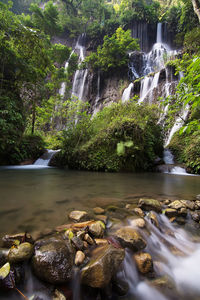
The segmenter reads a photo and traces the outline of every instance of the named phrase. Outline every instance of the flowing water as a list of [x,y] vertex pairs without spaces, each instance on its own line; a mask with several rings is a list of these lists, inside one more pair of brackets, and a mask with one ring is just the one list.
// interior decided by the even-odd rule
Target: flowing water
[[[18,170],[14,167],[0,167],[1,208],[0,229],[0,235],[25,231],[32,233],[47,230],[68,222],[67,214],[73,209],[86,210],[92,214],[92,207],[101,206],[116,205],[123,208],[127,203],[136,203],[140,197],[152,197],[158,199],[187,199],[194,200],[200,192],[200,177],[186,176],[152,173],[140,173],[136,174],[128,173],[109,174],[105,173],[83,172],[52,168],[34,169],[22,167]],[[173,290],[160,290],[156,288],[151,280],[144,279],[137,271],[131,252],[127,251],[122,270],[116,276],[125,278],[129,285],[129,292],[125,299],[114,295],[112,299],[141,300],[177,300],[190,298],[195,300],[199,299],[199,268],[197,262],[200,258],[200,244],[193,242],[184,229],[174,226],[163,216],[158,216],[161,232],[146,220],[150,236],[142,232],[148,244],[146,251],[151,254],[155,263],[154,268],[157,276],[164,275],[169,277],[175,287]],[[40,282],[35,277],[28,268],[26,274],[25,287],[21,291],[32,300],[35,294],[41,299],[50,300],[51,287]],[[71,287],[74,291],[72,300],[88,299],[80,295],[79,270],[75,269]],[[15,292],[11,294],[0,295],[0,299],[8,300],[16,300],[20,297]],[[177,248],[183,255],[176,255],[172,250]]]
[[[88,72],[88,70],[86,69],[78,69],[75,73],[72,89],[72,97],[76,97],[80,100],[83,100],[84,96],[84,92],[85,84]],[[86,39],[86,35],[84,32],[83,34],[79,36],[77,43],[75,47],[75,51],[78,51],[79,57],[79,67],[83,61],[85,57],[85,53],[86,49],[85,48]]]

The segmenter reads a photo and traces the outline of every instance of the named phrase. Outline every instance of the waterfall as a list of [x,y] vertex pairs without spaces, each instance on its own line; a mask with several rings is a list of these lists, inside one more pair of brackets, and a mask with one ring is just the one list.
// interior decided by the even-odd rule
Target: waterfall
[[34,165],[41,166],[48,166],[50,161],[52,158],[59,150],[47,150],[40,158],[35,161]]
[[[61,85],[60,89],[59,90],[59,95],[63,97],[65,93],[66,87],[66,82],[62,82]],[[70,55],[69,58],[65,64],[65,72],[66,74],[69,66],[69,62],[71,58],[72,54],[73,56],[74,51],[75,50],[73,50]]]
[[[84,89],[88,71],[87,69],[78,69],[75,73],[72,89],[72,97],[76,97],[80,100],[83,100],[84,96]],[[79,51],[79,67],[83,61],[85,57],[85,49],[86,35],[84,32],[83,34],[79,36],[78,40],[75,47],[75,51]]]
[[173,165],[169,168],[168,168],[163,172],[167,173],[181,175],[188,175],[188,174],[184,168],[179,166],[176,166],[174,160],[174,156],[170,150],[166,148],[163,153],[163,159],[166,165]]
[[99,111],[98,106],[98,102],[100,99],[100,89],[101,79],[100,70],[98,70],[97,85],[97,94],[94,105],[93,116]]
[[131,93],[134,86],[133,82],[132,84],[131,82],[129,85],[124,91],[122,95],[122,102],[125,102],[129,100],[130,98]]
[[180,114],[181,115],[177,117],[173,126],[171,129],[167,140],[166,139],[165,147],[167,147],[170,143],[173,136],[184,124],[186,120],[189,113],[189,105],[187,104],[185,108],[183,108]]
[[157,28],[157,36],[156,43],[162,43],[162,23],[158,23]]

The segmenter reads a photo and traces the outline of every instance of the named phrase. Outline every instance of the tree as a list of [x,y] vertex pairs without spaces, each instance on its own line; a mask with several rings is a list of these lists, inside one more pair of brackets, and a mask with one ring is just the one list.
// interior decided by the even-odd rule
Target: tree
[[104,38],[104,42],[102,46],[99,46],[96,53],[93,53],[85,59],[85,63],[89,65],[93,68],[99,68],[103,71],[107,71],[111,69],[120,68],[126,66],[128,62],[128,57],[127,53],[128,51],[139,50],[138,40],[132,38],[131,35],[130,30],[125,31],[120,27],[119,27],[114,34],[110,37],[106,35]]

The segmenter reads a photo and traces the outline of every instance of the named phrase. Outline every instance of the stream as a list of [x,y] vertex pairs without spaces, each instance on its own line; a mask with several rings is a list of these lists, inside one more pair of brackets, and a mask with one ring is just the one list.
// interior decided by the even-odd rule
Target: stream
[[[59,225],[68,223],[68,213],[75,209],[88,211],[90,214],[95,206],[104,206],[115,205],[124,209],[127,203],[137,203],[139,198],[148,197],[161,200],[168,199],[172,200],[179,199],[195,200],[196,195],[200,193],[200,176],[185,176],[163,173],[119,173],[115,174],[75,171],[34,165],[22,167],[0,167],[0,174],[1,206],[0,231],[1,237],[7,233],[16,233],[26,231],[32,234],[54,228]],[[151,235],[141,232],[148,243],[146,251],[150,253],[154,262],[154,270],[156,275],[169,277],[175,290],[167,287],[163,291],[154,287],[151,282],[139,274],[133,261],[131,252],[127,249],[121,272],[117,273],[118,278],[125,279],[129,284],[129,293],[124,298],[114,295],[110,298],[106,296],[99,299],[152,300],[191,299],[199,299],[200,271],[197,262],[200,258],[200,241],[198,229],[190,228],[190,219],[185,226],[172,225],[165,216],[158,215],[161,232],[146,219],[147,227]],[[50,287],[43,284],[36,279],[28,267],[26,273],[25,285],[22,289],[23,293],[30,299],[45,299],[50,300]],[[80,287],[78,281],[74,278],[72,289],[77,291],[71,299],[77,300],[94,299],[87,296],[83,292],[79,291]],[[14,300],[21,299],[16,293],[0,294],[0,299],[10,299]],[[121,226],[123,226],[123,216],[121,216]],[[178,255],[172,251],[178,250]],[[74,277],[78,278],[76,271]],[[193,236],[196,239],[194,243]]]

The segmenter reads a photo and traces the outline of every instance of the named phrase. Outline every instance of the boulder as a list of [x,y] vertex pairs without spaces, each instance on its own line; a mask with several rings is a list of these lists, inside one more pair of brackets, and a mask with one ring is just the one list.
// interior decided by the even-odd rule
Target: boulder
[[115,235],[117,239],[124,248],[128,247],[134,251],[138,251],[144,249],[146,246],[146,242],[142,237],[136,230],[132,228],[127,226],[128,227],[123,227],[116,231],[114,235]]
[[79,266],[80,265],[84,262],[85,256],[85,254],[81,251],[77,251],[75,257],[75,265]]
[[182,208],[185,208],[186,207],[185,204],[178,200],[173,201],[171,204],[170,203],[168,207],[174,209],[178,210]]
[[108,285],[111,280],[113,276],[117,271],[124,258],[125,254],[125,253],[124,249],[120,248],[116,248],[112,245],[108,244],[110,245],[105,245],[97,248],[91,253],[91,257],[90,261],[82,270],[81,275],[82,283],[88,286],[95,288],[103,288]]
[[85,234],[84,239],[89,245],[94,245],[95,243],[93,239],[91,238],[89,234]]
[[160,202],[158,200],[152,199],[140,199],[138,204],[138,208],[139,207],[143,210],[147,211],[151,211],[152,210],[157,212],[160,213],[162,209],[161,206]]
[[151,255],[148,253],[138,253],[133,256],[136,263],[138,269],[140,273],[145,274],[150,273],[148,272],[152,271],[153,265],[153,263]]
[[37,241],[35,244],[35,253],[32,259],[32,266],[35,274],[41,279],[47,282],[54,284],[59,284],[64,283],[68,281],[72,278],[72,270],[74,259],[74,250],[68,240],[65,240],[59,235]]
[[77,222],[79,222],[85,220],[88,216],[87,212],[85,211],[73,211],[69,214],[69,218],[74,221]]
[[94,224],[89,225],[89,233],[93,235],[91,236],[93,236],[98,238],[103,237],[105,226],[103,222],[101,221],[97,221],[93,223]]
[[200,211],[194,211],[196,212],[191,212],[191,216],[192,218],[195,222],[199,222],[200,220]]
[[182,202],[185,206],[187,208],[191,210],[195,210],[195,202],[193,201],[185,200],[181,200],[181,204]]
[[8,261],[11,263],[17,263],[28,260],[32,257],[33,253],[33,249],[34,249],[33,245],[27,242],[21,244],[20,245],[11,247],[8,254]]

